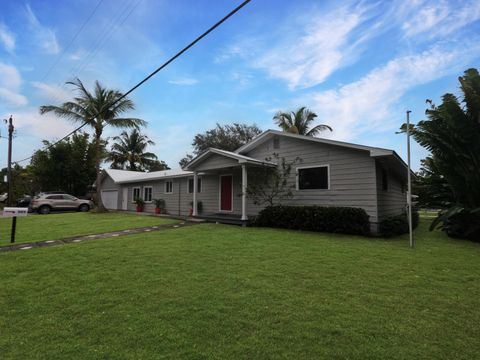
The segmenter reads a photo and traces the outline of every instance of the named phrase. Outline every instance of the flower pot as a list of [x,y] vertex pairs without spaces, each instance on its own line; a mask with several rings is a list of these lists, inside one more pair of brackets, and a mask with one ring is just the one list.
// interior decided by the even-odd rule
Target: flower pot
[[161,208],[157,207],[155,209],[155,214],[161,214]]
[[136,208],[136,212],[142,212],[143,210],[143,206],[139,205],[137,205]]

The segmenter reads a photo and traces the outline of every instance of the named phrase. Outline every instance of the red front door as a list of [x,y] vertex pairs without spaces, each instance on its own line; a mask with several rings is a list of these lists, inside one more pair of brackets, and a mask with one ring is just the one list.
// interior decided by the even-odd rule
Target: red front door
[[220,179],[220,210],[223,211],[232,211],[232,177],[231,175],[227,175],[225,176],[221,176]]

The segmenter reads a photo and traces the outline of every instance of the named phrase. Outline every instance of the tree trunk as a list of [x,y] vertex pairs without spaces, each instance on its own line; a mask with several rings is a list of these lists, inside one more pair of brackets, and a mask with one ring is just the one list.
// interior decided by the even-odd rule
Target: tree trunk
[[95,157],[96,179],[96,192],[97,212],[105,212],[108,210],[104,207],[101,195],[101,175],[100,171],[101,155],[101,137],[102,133],[101,130],[97,129],[95,139]]

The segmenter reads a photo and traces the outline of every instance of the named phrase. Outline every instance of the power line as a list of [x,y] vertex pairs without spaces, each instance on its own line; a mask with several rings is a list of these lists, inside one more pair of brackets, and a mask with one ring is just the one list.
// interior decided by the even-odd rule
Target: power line
[[[218,27],[235,14],[252,0],[245,0],[239,5],[229,13],[212,26],[202,34],[160,66],[142,80],[121,96],[114,101],[110,106],[113,106],[130,94],[143,84],[154,76],[164,68],[174,61],[210,33]],[[43,149],[44,151],[49,149],[81,129],[89,123],[85,122],[65,136],[53,143]],[[31,159],[33,155],[23,159],[15,162],[17,164]],[[116,109],[115,106],[112,111]]]
[[49,69],[47,71],[40,81],[44,81],[55,67],[62,58],[78,36],[83,30],[87,24],[91,19],[98,9],[104,0],[99,0],[99,1],[93,10],[86,19],[80,27],[67,45],[62,52],[56,59]]

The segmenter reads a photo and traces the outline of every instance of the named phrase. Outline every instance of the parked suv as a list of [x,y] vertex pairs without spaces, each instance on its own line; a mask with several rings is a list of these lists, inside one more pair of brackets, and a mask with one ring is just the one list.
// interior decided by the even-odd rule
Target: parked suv
[[83,200],[67,194],[47,194],[43,193],[33,198],[31,202],[31,207],[33,211],[37,211],[41,214],[47,214],[54,210],[76,210],[85,212],[90,210],[93,206],[93,202],[88,200]]

